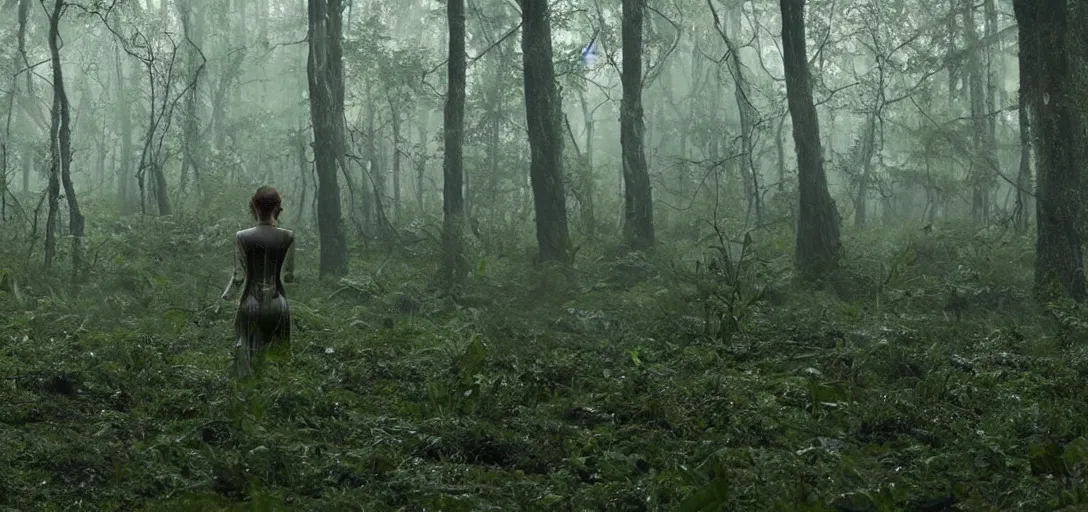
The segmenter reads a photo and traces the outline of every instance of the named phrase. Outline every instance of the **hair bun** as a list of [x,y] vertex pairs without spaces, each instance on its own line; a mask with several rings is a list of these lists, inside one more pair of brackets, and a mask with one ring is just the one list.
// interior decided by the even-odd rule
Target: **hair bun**
[[250,203],[251,213],[259,220],[263,218],[273,217],[277,217],[282,210],[281,204],[282,200],[280,195],[276,189],[270,186],[260,186],[252,197]]

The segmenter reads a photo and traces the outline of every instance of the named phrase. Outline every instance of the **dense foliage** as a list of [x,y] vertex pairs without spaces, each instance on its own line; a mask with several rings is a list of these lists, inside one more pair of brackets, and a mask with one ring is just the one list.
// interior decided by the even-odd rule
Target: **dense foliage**
[[[0,0],[0,110],[0,425],[0,510],[745,510],[923,511],[1081,509],[1088,503],[1088,309],[1073,299],[1085,296],[1083,244],[1086,80],[1088,10],[1072,0],[810,0],[559,1],[126,0]],[[234,304],[218,300],[253,188],[273,184],[285,197],[281,226],[295,230],[300,282],[289,285],[293,354],[250,382],[229,379]]]
[[[871,248],[851,255],[838,293],[808,292],[790,287],[782,234],[767,234],[760,243],[723,243],[723,250],[680,245],[651,257],[586,247],[573,270],[545,268],[526,273],[528,262],[514,256],[475,261],[467,290],[457,304],[424,292],[437,255],[428,244],[353,262],[355,272],[331,288],[305,276],[291,291],[296,319],[293,359],[250,386],[228,380],[230,315],[212,300],[227,274],[203,261],[226,259],[231,228],[210,218],[101,220],[91,245],[93,286],[71,297],[60,280],[19,274],[20,254],[8,247],[4,254],[0,359],[4,398],[0,410],[0,507],[24,510],[42,506],[161,510],[225,509],[510,510],[860,510],[1045,509],[1084,502],[1088,412],[1080,395],[1088,377],[1088,315],[1073,306],[1052,305],[1044,319],[1029,314],[1030,250],[1025,238],[949,225],[931,230],[857,234],[850,242]],[[316,266],[313,244],[305,244],[300,269]]]

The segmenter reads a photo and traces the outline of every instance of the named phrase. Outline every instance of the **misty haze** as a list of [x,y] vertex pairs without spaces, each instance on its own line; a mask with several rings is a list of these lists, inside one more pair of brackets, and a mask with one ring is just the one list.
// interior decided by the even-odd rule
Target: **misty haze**
[[1080,510],[1088,504],[1088,285],[1084,249],[1088,203],[1088,1],[1048,0],[0,0],[0,502],[0,511],[58,510],[673,511],[829,511]]

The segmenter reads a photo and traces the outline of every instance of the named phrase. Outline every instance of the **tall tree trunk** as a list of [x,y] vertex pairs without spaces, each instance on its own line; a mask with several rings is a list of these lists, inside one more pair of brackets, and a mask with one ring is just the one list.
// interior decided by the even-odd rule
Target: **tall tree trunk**
[[6,222],[7,218],[7,199],[9,195],[8,172],[8,157],[7,140],[5,136],[4,140],[0,140],[0,223]]
[[153,190],[156,201],[157,211],[160,216],[166,216],[171,214],[172,210],[169,199],[168,192],[168,186],[163,168],[164,163],[160,151],[156,151],[156,154],[151,166],[153,182]]
[[984,0],[984,36],[987,43],[981,47],[979,51],[985,51],[986,63],[986,107],[985,111],[986,117],[986,142],[988,150],[985,154],[990,157],[991,164],[995,166],[992,170],[992,174],[996,174],[996,158],[993,157],[996,150],[996,133],[998,117],[989,113],[1002,109],[1004,105],[998,103],[998,92],[999,86],[1004,80],[999,74],[997,69],[1001,60],[990,45],[996,45],[995,39],[997,35],[997,12],[995,0]]
[[[1029,100],[1027,96],[1025,87],[1021,85],[1018,92],[1018,114],[1020,149],[1019,169],[1017,180],[1015,223],[1017,232],[1021,234],[1027,233],[1031,207],[1032,173],[1031,160],[1032,156],[1031,125],[1029,115]],[[1022,50],[1019,57],[1023,58]],[[1026,64],[1021,64],[1022,69]],[[1021,78],[1022,84],[1025,79]]]
[[780,119],[776,131],[775,144],[777,160],[778,181],[777,188],[778,194],[784,191],[787,171],[783,135],[783,130],[787,116],[783,115]]
[[[749,85],[744,74],[738,49],[724,27],[713,4],[713,0],[707,0],[714,18],[715,25],[729,53],[729,61],[728,68],[734,82],[734,98],[738,109],[741,133],[741,151],[743,159],[741,177],[745,184],[749,213],[754,213],[757,225],[763,222],[758,169],[755,163],[754,147],[752,134],[757,113],[750,99]],[[734,34],[739,31],[740,7],[738,3],[737,12],[730,12]]]
[[[220,62],[219,80],[211,100],[211,129],[213,133],[212,141],[215,149],[223,150],[227,146],[226,141],[228,134],[228,121],[230,105],[229,96],[238,88],[235,83],[240,79],[248,50],[245,46],[233,50],[230,54],[223,56]],[[322,3],[330,3],[335,0],[321,0]]]
[[109,120],[105,117],[101,117],[100,123],[97,127],[96,156],[95,171],[96,179],[93,188],[100,188],[105,186],[108,180],[107,175],[107,166],[106,162],[111,153],[109,144],[112,142],[109,138],[108,129]]
[[1065,296],[1079,301],[1087,298],[1082,240],[1079,230],[1085,190],[1082,163],[1088,160],[1088,145],[1082,137],[1088,125],[1082,98],[1086,85],[1082,72],[1088,64],[1088,31],[1083,30],[1088,22],[1088,7],[1079,1],[1053,0],[1014,0],[1014,9],[1019,27],[1021,89],[1027,97],[1032,120],[1037,160],[1036,226],[1037,232],[1035,275],[1035,291],[1042,301]]
[[810,73],[806,51],[804,12],[805,0],[780,0],[782,16],[782,47],[788,100],[798,161],[799,187],[799,204],[796,247],[796,263],[801,276],[808,279],[820,278],[836,268],[841,249],[840,234],[840,219],[828,190],[824,168],[817,113],[812,99]]
[[[136,209],[132,194],[133,169],[132,110],[131,104],[127,96],[128,92],[124,74],[125,70],[119,45],[115,49],[115,56],[116,78],[117,82],[116,93],[118,124],[120,132],[120,152],[116,177],[117,181],[117,193],[121,214],[127,214],[135,213]],[[135,80],[135,73],[131,79]]]
[[584,147],[581,178],[582,182],[581,214],[584,228],[588,237],[595,239],[597,235],[597,226],[595,202],[596,186],[594,168],[594,151],[595,121],[584,91],[579,90],[578,95],[583,116],[583,121],[585,128]]
[[[46,270],[51,270],[56,254],[56,239],[57,219],[59,212],[59,195],[60,191],[59,170],[59,161],[51,163],[48,179],[47,190],[47,215],[44,252],[44,266]],[[51,143],[51,149],[54,149],[55,143]],[[56,156],[52,160],[58,160]]]
[[521,0],[522,14],[522,39],[526,116],[531,157],[530,175],[536,215],[535,219],[540,261],[570,262],[572,258],[567,216],[562,155],[563,148],[561,100],[555,80],[549,10],[547,0]]
[[731,62],[735,82],[734,95],[738,107],[741,127],[741,136],[743,159],[742,170],[743,168],[742,179],[748,183],[749,194],[748,199],[750,212],[754,214],[757,225],[762,224],[763,210],[760,192],[759,173],[754,152],[753,133],[757,112],[751,103],[749,89],[741,64],[739,53],[735,47],[731,51],[732,55]]
[[[60,177],[61,158],[58,137],[58,132],[60,128],[60,112],[57,106],[59,96],[56,90],[57,83],[54,79],[54,96],[50,137],[50,156],[51,164],[49,170],[47,189],[47,217],[45,231],[44,260],[44,266],[47,271],[52,269],[57,250],[56,243],[57,218],[59,214]],[[53,50],[57,45],[56,39],[58,36],[53,27],[52,14],[59,14],[59,6],[54,6],[56,12],[50,14],[49,47],[52,55]],[[55,75],[59,66],[59,56],[55,60],[51,60]]]
[[306,150],[308,142],[306,135],[305,125],[298,127],[296,146],[296,162],[301,182],[301,189],[298,200],[298,208],[295,219],[295,226],[302,226],[303,222],[306,202],[306,198],[308,193],[308,184],[311,178],[312,170],[310,163],[307,158]]
[[392,143],[392,216],[394,222],[400,222],[402,214],[401,191],[401,125],[400,112],[396,109],[391,109],[393,138]]
[[968,92],[972,125],[972,153],[969,181],[972,191],[972,212],[976,221],[984,225],[989,222],[990,186],[993,171],[987,152],[993,148],[986,148],[987,114],[984,70],[980,53],[985,50],[978,44],[978,38],[974,15],[974,0],[963,0],[963,29],[966,46]]
[[479,217],[476,208],[476,202],[483,199],[477,192],[483,190],[490,190],[493,194],[499,189],[503,174],[499,171],[502,155],[501,144],[502,124],[506,118],[506,111],[503,104],[503,83],[506,66],[504,57],[506,53],[504,43],[499,42],[495,53],[487,61],[491,84],[483,93],[485,103],[483,117],[486,128],[486,136],[487,172],[478,173],[479,180],[471,179],[466,173],[464,180],[465,219],[469,219],[470,227],[475,227]]
[[466,89],[466,39],[464,0],[447,0],[448,44],[448,81],[446,103],[444,113],[443,218],[442,244],[443,250],[441,283],[448,290],[462,281],[466,272],[466,265],[463,253],[462,241],[464,229],[464,206],[462,194],[463,160],[463,137]]
[[309,50],[307,69],[311,116],[314,134],[314,150],[318,181],[317,197],[318,215],[317,219],[320,243],[319,272],[321,277],[339,277],[349,272],[346,244],[343,228],[338,180],[338,168],[344,161],[344,85],[341,42],[341,0],[308,0],[308,40]]
[[21,191],[26,193],[30,192],[30,180],[37,152],[32,144],[27,143],[23,145],[23,149],[21,159]]
[[622,46],[623,58],[621,75],[623,94],[620,114],[622,163],[625,188],[624,231],[626,242],[634,249],[646,249],[654,246],[655,238],[651,187],[644,148],[644,125],[642,101],[643,77],[642,73],[644,0],[622,0]]
[[[17,43],[18,51],[24,65],[29,67],[30,63],[26,48],[26,40],[27,30],[29,26],[29,13],[32,0],[19,0],[17,15],[18,21]],[[35,95],[33,84],[34,73],[25,72],[25,86],[28,97],[33,99]]]
[[[199,196],[204,195],[201,185],[200,164],[198,155],[202,154],[198,112],[199,92],[201,81],[198,76],[193,81],[192,86],[188,91],[185,98],[183,126],[182,182],[179,188],[184,192],[190,173]],[[204,63],[202,62],[204,58],[201,52],[203,30],[201,16],[197,13],[197,21],[193,21],[192,0],[178,0],[176,5],[185,38],[193,44],[194,48],[190,48],[187,57],[188,69],[190,73],[201,73]]]
[[386,202],[388,191],[386,180],[386,168],[384,149],[380,142],[380,133],[377,124],[377,109],[369,86],[367,92],[368,117],[367,126],[367,150],[369,158],[369,181],[364,182],[364,190],[369,189],[373,194],[373,215],[374,227],[380,241],[388,247],[392,247],[394,240],[394,231],[389,221],[386,211]]
[[46,267],[50,266],[55,253],[55,227],[59,189],[62,182],[69,212],[69,234],[72,238],[72,266],[71,283],[74,289],[79,284],[82,268],[83,251],[82,242],[85,221],[79,207],[71,177],[70,108],[64,85],[64,80],[59,48],[60,41],[59,24],[65,7],[64,0],[55,0],[53,8],[49,15],[49,46],[52,68],[53,102],[50,146],[51,162],[49,185],[49,225],[47,229],[51,239],[47,241],[46,260]]
[[[236,8],[235,12],[228,16],[228,20],[233,26],[231,27],[230,34],[234,42],[231,46],[234,48],[248,48],[250,44],[248,31],[250,26],[247,16],[247,2],[243,1],[233,2]],[[241,108],[243,101],[243,84],[239,82],[238,86],[232,89],[232,97],[231,108]],[[238,72],[240,77],[246,72],[240,66]],[[236,113],[234,117],[240,117]],[[344,0],[339,0],[342,4]]]
[[870,186],[870,175],[872,168],[872,159],[875,148],[876,136],[877,112],[875,108],[867,120],[859,141],[856,168],[860,168],[859,177],[855,199],[855,227],[861,228],[867,223],[868,201],[868,193]]
[[418,124],[418,139],[420,147],[419,154],[415,162],[416,178],[415,191],[418,213],[421,217],[426,212],[425,197],[424,191],[426,174],[426,167],[428,159],[428,151],[427,122],[424,120]]
[[[18,0],[17,13],[18,22],[17,37],[17,55],[13,57],[13,70],[22,65],[30,65],[26,50],[26,40],[31,0]],[[21,162],[21,188],[24,193],[28,193],[30,189],[31,176],[34,165],[34,159],[36,152],[32,144],[27,143],[23,147]],[[26,92],[28,97],[34,98],[34,91],[32,84],[32,80],[34,73],[26,72]],[[28,127],[31,123],[30,116],[24,111],[20,114]],[[18,92],[18,87],[14,82],[11,99],[15,99]],[[11,114],[9,111],[8,129],[10,133],[10,118]],[[14,102],[10,108],[14,109]]]
[[[163,137],[157,137],[160,129],[165,130],[169,125],[169,117],[172,113],[173,105],[170,101],[170,93],[173,83],[168,79],[161,89],[161,103],[154,93],[148,100],[148,123],[143,139],[143,146],[136,175],[140,196],[140,212],[147,214],[147,195],[149,191],[154,200],[158,215],[165,216],[171,214],[165,177],[162,167],[164,162],[162,149]],[[155,58],[150,54],[140,56],[151,91],[155,91]],[[150,171],[150,184],[147,183],[148,173]],[[175,55],[171,55],[171,64]]]
[[[947,112],[960,116],[962,110],[958,108],[958,101],[962,93],[958,92],[962,81],[966,84],[965,71],[961,68],[963,64],[957,45],[959,26],[956,18],[962,14],[962,7],[957,0],[949,0],[948,4],[949,8],[947,15],[947,45],[945,49],[945,57],[947,62],[948,78],[946,101]],[[945,214],[947,199],[939,192],[930,212],[931,221]],[[956,174],[956,161],[952,158],[945,158],[945,172],[949,177]],[[965,85],[961,88],[965,91],[970,87]]]
[[7,118],[3,132],[3,136],[0,139],[0,222],[7,220],[7,201],[8,197],[11,193],[11,185],[9,176],[10,160],[10,155],[13,151],[11,148],[11,127],[14,111],[14,102],[17,89],[14,83],[12,89],[9,91],[7,105],[8,105]]

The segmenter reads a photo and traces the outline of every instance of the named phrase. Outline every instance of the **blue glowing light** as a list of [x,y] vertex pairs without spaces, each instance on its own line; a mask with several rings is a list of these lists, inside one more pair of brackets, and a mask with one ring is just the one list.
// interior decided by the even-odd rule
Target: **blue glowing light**
[[598,58],[598,44],[595,38],[582,48],[580,53],[582,64],[587,68],[593,67],[596,63]]

